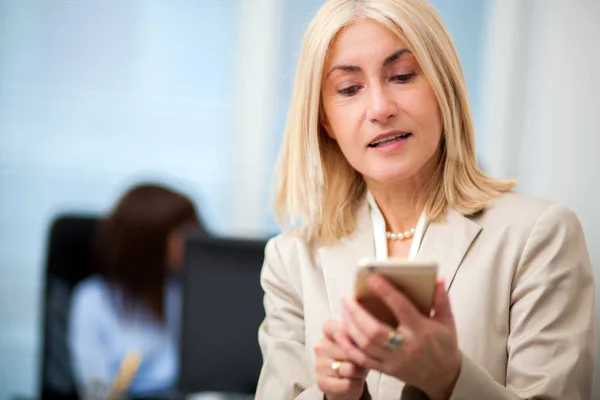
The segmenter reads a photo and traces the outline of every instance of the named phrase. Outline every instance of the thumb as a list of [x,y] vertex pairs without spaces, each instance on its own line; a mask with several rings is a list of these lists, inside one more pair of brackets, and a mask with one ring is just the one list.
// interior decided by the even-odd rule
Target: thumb
[[434,295],[433,304],[433,319],[439,321],[445,325],[450,324],[454,327],[454,319],[453,314],[451,309],[450,300],[447,292],[445,288],[445,283],[444,278],[439,277],[437,281]]

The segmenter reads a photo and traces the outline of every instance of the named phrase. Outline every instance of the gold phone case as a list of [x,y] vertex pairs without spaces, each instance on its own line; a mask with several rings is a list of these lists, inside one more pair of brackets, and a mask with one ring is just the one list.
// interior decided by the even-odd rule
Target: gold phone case
[[358,302],[377,319],[393,327],[397,327],[401,321],[397,321],[393,313],[387,306],[370,288],[366,282],[366,277],[372,273],[377,273],[385,277],[396,287],[405,294],[422,314],[429,316],[432,305],[438,268],[436,262],[430,261],[398,259],[391,259],[382,260],[368,259],[360,260],[355,282],[355,297]]

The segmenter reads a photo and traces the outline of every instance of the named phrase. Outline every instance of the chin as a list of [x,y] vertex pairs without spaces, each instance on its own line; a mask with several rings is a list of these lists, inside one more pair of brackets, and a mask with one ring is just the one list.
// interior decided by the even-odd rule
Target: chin
[[378,171],[374,171],[370,174],[369,178],[374,181],[391,184],[403,181],[412,177],[416,174],[417,170],[413,168],[390,168]]
[[391,183],[405,180],[414,176],[419,172],[419,168],[416,165],[407,163],[398,163],[395,165],[389,162],[379,166],[377,168],[373,168],[368,175],[369,175],[372,180],[379,182],[387,182]]

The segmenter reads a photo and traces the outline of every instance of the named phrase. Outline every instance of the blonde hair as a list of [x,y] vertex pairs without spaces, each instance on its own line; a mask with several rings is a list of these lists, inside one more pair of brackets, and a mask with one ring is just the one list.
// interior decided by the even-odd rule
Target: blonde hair
[[436,12],[425,0],[329,0],[321,8],[308,26],[299,58],[294,90],[276,171],[275,186],[275,209],[280,224],[285,228],[298,222],[304,235],[310,240],[333,242],[354,232],[356,228],[356,213],[365,193],[366,185],[361,175],[349,165],[335,141],[327,136],[323,127],[324,117],[320,94],[323,70],[330,45],[340,30],[361,18],[377,21],[403,39],[414,55],[436,95],[442,117],[443,132],[439,152],[439,163],[427,192],[425,211],[429,221],[443,221],[449,206],[465,216],[480,212],[492,200],[515,186],[514,181],[492,179],[480,171],[476,161],[474,126],[464,77],[457,53],[447,31]]

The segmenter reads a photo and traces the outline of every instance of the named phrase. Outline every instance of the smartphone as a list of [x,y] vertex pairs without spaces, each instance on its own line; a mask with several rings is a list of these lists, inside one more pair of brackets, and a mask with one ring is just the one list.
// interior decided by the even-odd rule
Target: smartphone
[[418,310],[426,316],[430,315],[438,272],[437,262],[424,260],[412,260],[391,258],[386,260],[366,259],[360,260],[355,280],[355,299],[360,304],[376,318],[392,327],[397,327],[399,323],[392,312],[382,300],[371,290],[366,281],[367,276],[374,273],[382,275],[393,285],[409,298]]

